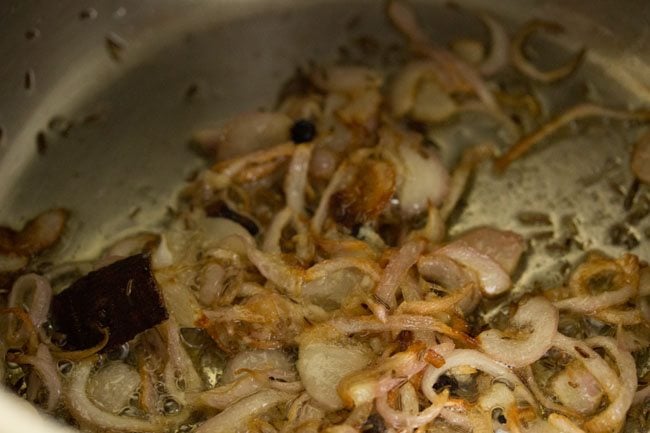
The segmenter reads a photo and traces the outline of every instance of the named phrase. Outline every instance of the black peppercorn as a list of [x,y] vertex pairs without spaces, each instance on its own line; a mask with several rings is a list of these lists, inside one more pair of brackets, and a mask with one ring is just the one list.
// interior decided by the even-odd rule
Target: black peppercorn
[[290,132],[292,141],[297,144],[302,143],[309,142],[313,140],[316,135],[316,128],[314,124],[308,120],[302,119],[295,122],[291,128]]

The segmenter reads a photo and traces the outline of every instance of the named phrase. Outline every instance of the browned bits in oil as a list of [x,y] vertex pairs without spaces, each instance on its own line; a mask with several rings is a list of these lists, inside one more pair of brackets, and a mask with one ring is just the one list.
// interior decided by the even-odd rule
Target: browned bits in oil
[[626,225],[622,223],[617,223],[610,227],[608,235],[610,241],[612,245],[623,247],[629,250],[633,249],[639,245],[640,241],[635,233]]
[[53,116],[48,123],[48,129],[58,134],[63,137],[67,137],[68,136],[73,125],[71,121],[66,118],[62,116]]
[[530,239],[537,240],[548,240],[553,238],[555,232],[546,230],[547,231],[543,231],[535,232],[530,235],[529,234]]
[[629,211],[633,205],[640,186],[640,181],[635,178],[632,183],[628,189],[624,199],[623,204],[624,210]]
[[5,132],[4,128],[1,125],[0,128],[0,146],[2,146],[4,144]]
[[126,45],[124,40],[120,37],[114,33],[109,33],[105,39],[105,45],[112,60],[118,62],[122,60],[122,55]]
[[35,73],[33,69],[30,69],[25,72],[24,76],[23,85],[26,91],[27,90],[32,90],[35,84]]
[[194,82],[188,85],[185,91],[184,96],[185,101],[190,102],[194,101],[197,97],[199,95],[199,91],[200,89],[198,83]]
[[376,38],[366,35],[362,35],[355,39],[354,43],[358,48],[362,55],[370,57],[377,55],[380,51],[380,45]]
[[80,20],[90,20],[94,19],[98,16],[98,12],[95,9],[91,8],[87,8],[79,12],[79,16],[78,14]]
[[531,211],[523,211],[518,213],[516,217],[523,225],[534,226],[551,225],[552,223],[549,215],[545,213],[541,212]]
[[99,110],[98,111],[92,112],[82,117],[81,122],[82,125],[86,125],[90,124],[95,123],[105,118],[105,115],[103,111]]
[[40,35],[40,31],[36,28],[32,28],[25,31],[25,38],[28,40],[33,40],[39,37]]
[[48,145],[47,137],[43,131],[39,131],[36,136],[36,141],[37,151],[39,155],[43,155],[46,153]]

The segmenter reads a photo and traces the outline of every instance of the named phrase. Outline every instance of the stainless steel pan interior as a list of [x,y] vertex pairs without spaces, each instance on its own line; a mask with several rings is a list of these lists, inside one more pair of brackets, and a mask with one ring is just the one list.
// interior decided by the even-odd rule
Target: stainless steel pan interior
[[[60,205],[72,210],[72,219],[63,242],[53,254],[65,260],[92,257],[107,240],[159,223],[184,179],[203,163],[186,144],[193,129],[221,123],[227,116],[246,110],[272,107],[278,87],[300,65],[338,60],[343,56],[377,65],[400,54],[390,47],[401,39],[388,25],[381,0],[296,0],[151,0],[63,1],[27,0],[0,3],[0,54],[0,223],[18,225],[41,210]],[[581,124],[579,137],[569,132],[551,146],[542,146],[501,176],[494,176],[488,167],[482,167],[450,231],[454,233],[476,224],[494,224],[522,232],[531,239],[532,248],[517,290],[561,280],[568,264],[590,248],[617,254],[629,249],[645,259],[650,258],[650,187],[642,186],[630,208],[622,206],[633,180],[628,168],[629,151],[638,131],[622,123],[594,121]],[[558,39],[534,40],[541,59],[565,59],[568,52],[584,45],[589,51],[578,75],[557,85],[536,89],[550,113],[585,95],[612,106],[633,107],[650,105],[650,3],[640,0],[618,2],[574,0],[480,2],[473,0],[465,2],[487,10],[513,25],[533,16],[561,22],[568,32]],[[414,1],[432,35],[444,42],[463,35],[487,38],[479,22],[436,1]],[[450,164],[463,146],[473,142],[482,125],[475,130],[440,128],[433,137]],[[519,217],[526,211],[549,213],[552,225],[540,228]],[[371,50],[359,48],[359,37],[374,37],[378,45]]]

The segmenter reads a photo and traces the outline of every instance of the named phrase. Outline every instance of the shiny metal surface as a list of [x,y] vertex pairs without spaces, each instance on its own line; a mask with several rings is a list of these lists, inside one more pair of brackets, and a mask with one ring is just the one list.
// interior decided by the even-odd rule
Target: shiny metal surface
[[[93,256],[108,239],[159,223],[185,178],[203,163],[186,145],[193,129],[221,123],[230,114],[261,107],[272,108],[278,86],[299,65],[338,59],[340,46],[354,47],[355,37],[372,34],[384,46],[401,40],[388,25],[381,1],[305,0],[133,0],[75,1],[22,0],[1,2],[0,75],[0,223],[19,225],[41,210],[58,205],[73,210],[70,226],[56,255],[68,261]],[[587,249],[597,248],[616,254],[626,249],[610,242],[611,225],[623,224],[640,242],[630,250],[650,260],[650,219],[644,214],[650,206],[650,188],[642,185],[631,210],[623,209],[623,201],[632,181],[627,165],[630,147],[640,129],[630,125],[592,121],[577,127],[581,137],[565,132],[560,142],[538,148],[524,160],[513,165],[505,176],[495,178],[487,166],[482,168],[466,198],[467,205],[454,222],[452,234],[477,224],[493,224],[522,232],[530,238],[528,265],[520,280],[519,289],[558,282],[567,266]],[[578,0],[484,2],[473,0],[462,3],[483,6],[505,21],[515,23],[531,17],[545,17],[564,24],[568,33],[560,39],[570,50],[585,44],[590,52],[578,76],[554,86],[538,86],[538,92],[550,113],[585,95],[611,106],[650,106],[650,3],[643,0],[618,2]],[[486,36],[476,20],[443,7],[441,1],[414,1],[433,36],[446,41],[462,35]],[[440,127],[434,134],[447,161],[453,161],[460,147],[474,140],[474,131]],[[526,225],[516,218],[523,211],[548,212],[552,224],[547,227]],[[539,46],[561,58],[563,50],[552,42],[540,42]],[[0,404],[0,418],[9,410]]]

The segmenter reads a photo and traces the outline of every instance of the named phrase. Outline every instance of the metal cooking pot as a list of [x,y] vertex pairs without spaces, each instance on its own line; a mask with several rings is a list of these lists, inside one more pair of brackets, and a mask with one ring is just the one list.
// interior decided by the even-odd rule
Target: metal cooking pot
[[[342,46],[354,55],[369,56],[373,53],[358,53],[358,37],[370,35],[384,48],[401,40],[384,17],[384,3],[378,0],[137,0],[75,1],[20,0],[0,2],[0,49],[3,59],[0,69],[0,223],[18,226],[41,210],[61,205],[74,212],[63,242],[52,254],[67,261],[93,257],[107,241],[140,228],[155,227],[186,177],[204,163],[185,145],[193,129],[216,125],[232,114],[261,107],[272,108],[280,83],[291,75],[296,66],[340,58]],[[493,224],[525,233],[533,240],[527,268],[519,280],[521,288],[561,281],[566,263],[577,258],[584,249],[598,248],[615,255],[629,249],[643,258],[650,259],[650,221],[643,206],[650,207],[649,188],[643,185],[632,208],[624,209],[622,202],[633,181],[628,168],[629,150],[637,132],[622,125],[594,122],[578,137],[569,135],[550,146],[542,146],[498,178],[485,166],[467,197],[467,204],[451,228],[453,233],[478,224]],[[589,53],[578,75],[559,84],[538,89],[550,113],[585,95],[611,106],[650,106],[650,3],[643,0],[612,1],[570,0],[504,0],[497,2],[469,0],[462,3],[486,9],[512,26],[534,17],[558,21],[568,30],[561,38],[536,41],[540,57],[551,61],[584,44]],[[442,1],[414,1],[432,36],[444,42],[463,35],[486,38],[485,31],[474,17],[445,7]],[[52,432],[61,430],[51,422],[42,423],[37,413],[0,389],[0,432],[35,431]],[[454,161],[460,143],[472,141],[471,133],[441,130],[438,139],[445,160]],[[551,217],[550,240],[534,240],[539,229],[517,215],[530,211],[546,211]],[[582,246],[554,252],[552,241],[562,241],[565,229]]]

